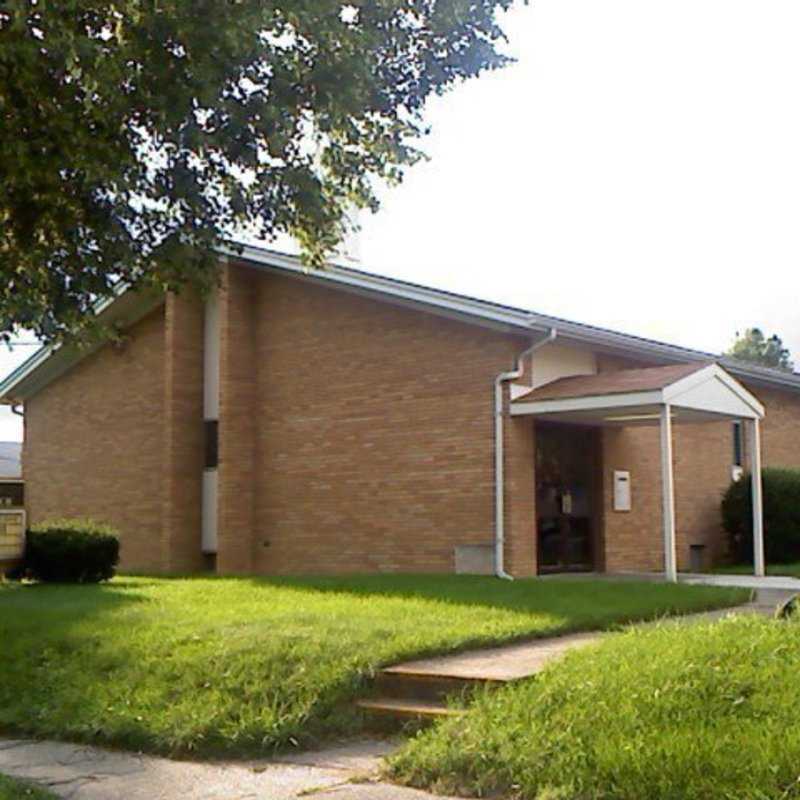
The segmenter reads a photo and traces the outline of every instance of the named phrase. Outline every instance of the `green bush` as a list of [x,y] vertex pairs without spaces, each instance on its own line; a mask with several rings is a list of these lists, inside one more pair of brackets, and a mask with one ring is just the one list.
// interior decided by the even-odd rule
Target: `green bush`
[[110,526],[85,519],[62,519],[49,521],[33,527],[27,533],[26,547],[24,561],[24,572],[30,577],[44,582],[95,583],[112,578],[119,560],[119,536]]
[[[784,563],[800,559],[800,470],[767,468],[762,471],[765,553],[768,562]],[[748,473],[740,481],[731,483],[722,500],[722,521],[729,538],[731,553],[737,563],[753,562],[753,551],[751,477]]]

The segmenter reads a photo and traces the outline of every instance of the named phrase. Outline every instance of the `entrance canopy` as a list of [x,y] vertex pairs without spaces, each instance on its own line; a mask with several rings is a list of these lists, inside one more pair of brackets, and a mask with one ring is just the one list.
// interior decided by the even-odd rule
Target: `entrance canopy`
[[746,422],[750,436],[750,465],[752,477],[754,551],[755,574],[763,577],[765,568],[764,559],[761,467],[759,422],[764,416],[764,407],[750,392],[716,363],[694,363],[651,368],[621,370],[599,374],[565,377],[526,391],[521,387],[513,387],[510,415],[515,416],[531,416],[542,420],[601,426],[659,425],[661,438],[662,507],[664,535],[664,570],[668,580],[677,581],[677,566],[672,438],[672,422],[699,423],[726,420],[737,420]]
[[684,422],[705,422],[726,419],[746,420],[763,419],[764,406],[735,379],[717,364],[699,364],[695,363],[652,368],[622,370],[614,372],[561,378],[516,397],[511,404],[511,416],[533,415],[555,421],[602,425],[659,424],[662,406],[670,405],[673,420]]

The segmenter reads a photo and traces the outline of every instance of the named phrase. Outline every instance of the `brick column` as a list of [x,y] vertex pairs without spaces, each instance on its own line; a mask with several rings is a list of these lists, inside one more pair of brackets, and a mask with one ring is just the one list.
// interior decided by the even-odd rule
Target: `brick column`
[[220,331],[220,381],[218,495],[218,538],[217,571],[222,574],[243,574],[254,570],[255,484],[257,426],[255,416],[255,405],[257,389],[257,368],[255,355],[256,335],[255,314],[257,273],[227,263],[223,268],[219,299]]
[[532,417],[508,417],[505,426],[505,449],[506,457],[505,474],[506,513],[505,557],[507,571],[516,578],[529,577],[537,574],[536,522],[535,499],[535,435]]
[[203,455],[202,396],[203,364],[203,304],[199,297],[188,291],[181,295],[169,295],[166,300],[165,319],[164,432],[164,485],[163,490],[162,569],[167,572],[188,572],[200,570],[203,565],[201,549],[201,503]]

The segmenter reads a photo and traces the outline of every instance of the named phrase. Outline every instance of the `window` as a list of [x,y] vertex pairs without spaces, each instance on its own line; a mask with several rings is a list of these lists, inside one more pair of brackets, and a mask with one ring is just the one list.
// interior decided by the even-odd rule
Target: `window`
[[732,427],[733,433],[733,465],[737,467],[743,467],[743,424],[739,421],[734,422]]
[[205,432],[205,463],[204,465],[206,469],[215,469],[218,465],[218,420],[206,420],[204,424]]

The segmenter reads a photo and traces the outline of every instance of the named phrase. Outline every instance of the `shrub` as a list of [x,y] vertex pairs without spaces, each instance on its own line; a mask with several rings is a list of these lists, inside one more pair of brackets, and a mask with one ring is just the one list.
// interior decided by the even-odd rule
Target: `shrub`
[[27,575],[35,579],[48,582],[95,583],[112,578],[119,560],[119,536],[110,526],[85,519],[63,519],[49,521],[33,527],[28,531],[24,561],[24,570]]
[[[768,562],[783,563],[800,559],[800,470],[768,468],[762,471],[765,555]],[[751,476],[747,474],[729,486],[722,500],[722,521],[729,538],[732,555],[737,563],[752,562],[753,554]]]

